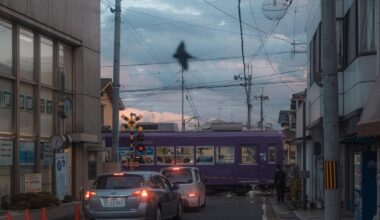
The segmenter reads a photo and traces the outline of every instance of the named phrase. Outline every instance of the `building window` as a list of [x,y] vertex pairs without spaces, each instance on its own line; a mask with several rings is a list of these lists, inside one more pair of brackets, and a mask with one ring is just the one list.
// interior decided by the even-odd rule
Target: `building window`
[[21,135],[26,135],[30,136],[34,135],[34,126],[35,122],[34,105],[35,98],[34,97],[34,89],[32,86],[25,84],[21,84],[20,89],[20,95],[24,96],[25,98],[25,108],[22,110],[20,110],[20,131]]
[[193,164],[194,162],[194,147],[192,146],[179,146],[181,147],[176,147],[176,164]]
[[257,150],[256,146],[242,146],[241,148],[242,164],[257,164]]
[[216,163],[221,164],[230,164],[234,163],[234,147],[230,146],[217,146],[216,149]]
[[320,24],[317,29],[309,45],[310,55],[309,60],[310,58],[310,86],[314,83],[321,84],[322,77],[322,73],[321,52],[322,52],[321,47],[321,24]]
[[13,122],[14,107],[13,104],[13,85],[12,81],[0,78],[0,122],[1,120],[0,127],[0,132],[4,132],[8,133],[12,132],[14,123]]
[[149,147],[145,147],[145,152],[141,152],[137,151],[137,148],[135,151],[135,162],[139,162],[139,164],[144,165],[153,165],[154,163],[154,147],[150,146]]
[[14,146],[13,141],[9,140],[0,139],[0,168],[1,172],[0,179],[0,186],[1,190],[0,194],[3,195],[10,195],[11,193],[12,179],[12,175],[13,155],[13,150]]
[[62,44],[59,44],[59,64],[61,71],[63,71],[65,75],[64,80],[65,78],[64,86],[65,84],[65,90],[72,90],[72,81],[73,77],[72,68],[72,50],[70,46]]
[[376,52],[376,40],[375,36],[376,30],[375,26],[376,22],[375,19],[376,5],[376,1],[374,0],[359,0],[358,3],[358,35],[359,39],[358,44],[359,54],[366,53],[372,53]]
[[42,182],[42,190],[46,192],[52,192],[52,180],[53,156],[53,149],[49,143],[45,142],[41,142],[40,147],[41,170]]
[[20,74],[21,78],[34,81],[34,35],[32,32],[22,28],[20,28],[19,39],[20,49]]
[[41,37],[40,48],[40,71],[41,83],[48,85],[53,86],[53,42],[45,37]]
[[41,115],[40,117],[41,121],[40,131],[42,137],[50,137],[54,132],[54,119],[52,110],[51,110],[54,97],[54,92],[53,90],[45,89],[41,89],[40,109]]
[[197,146],[196,149],[196,163],[201,165],[203,164],[205,165],[210,164],[214,164],[214,147],[212,146]]
[[269,146],[268,149],[268,163],[272,163],[272,164],[276,163],[276,146]]
[[13,56],[12,45],[13,47],[12,40],[12,25],[0,19],[0,40],[1,44],[0,57],[0,74],[11,75],[12,73]]
[[164,164],[174,164],[174,147],[157,147],[156,150],[157,150],[156,155],[157,153],[156,158],[157,164],[161,165]]
[[347,67],[356,58],[357,54],[357,33],[356,28],[357,30],[356,13],[356,3],[353,3],[349,11],[346,16],[346,33],[347,39],[345,47],[346,49],[346,61]]

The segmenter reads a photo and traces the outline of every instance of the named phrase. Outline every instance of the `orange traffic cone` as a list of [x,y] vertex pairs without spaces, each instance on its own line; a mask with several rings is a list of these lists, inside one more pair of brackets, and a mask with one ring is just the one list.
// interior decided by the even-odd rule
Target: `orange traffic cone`
[[80,208],[80,204],[78,203],[77,202],[75,209],[75,220],[80,220],[81,218]]
[[28,209],[25,210],[24,220],[30,220],[30,214]]
[[42,211],[41,216],[42,220],[47,220],[46,209],[47,208],[42,208]]
[[10,211],[8,211],[7,216],[7,220],[12,220],[12,215]]

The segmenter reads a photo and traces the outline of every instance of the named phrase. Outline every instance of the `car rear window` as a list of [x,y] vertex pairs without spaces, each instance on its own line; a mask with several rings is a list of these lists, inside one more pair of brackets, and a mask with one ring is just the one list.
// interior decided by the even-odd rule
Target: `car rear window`
[[94,184],[93,188],[98,189],[121,189],[138,188],[142,186],[143,186],[144,180],[145,179],[141,176],[137,175],[128,175],[118,176],[109,175],[105,176],[102,176],[97,179]]
[[165,171],[164,170],[163,175],[168,178],[168,180],[172,183],[192,183],[193,181],[193,179],[192,174],[190,170],[168,170],[170,171]]

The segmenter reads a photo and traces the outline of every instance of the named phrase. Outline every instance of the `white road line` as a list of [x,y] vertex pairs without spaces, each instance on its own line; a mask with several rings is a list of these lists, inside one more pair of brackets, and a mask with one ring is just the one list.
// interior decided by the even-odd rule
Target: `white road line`
[[262,210],[263,208],[263,215],[262,220],[267,220],[267,211],[266,202],[266,198],[265,197],[261,198],[263,199]]

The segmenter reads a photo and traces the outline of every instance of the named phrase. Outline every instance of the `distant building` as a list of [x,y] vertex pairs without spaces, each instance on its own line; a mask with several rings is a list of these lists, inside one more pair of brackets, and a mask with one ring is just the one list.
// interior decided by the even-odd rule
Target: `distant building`
[[[101,100],[101,117],[102,131],[106,132],[112,130],[112,111],[113,107],[112,106],[113,102],[112,97],[113,99],[113,94],[112,79],[110,78],[102,78],[101,81],[101,90],[100,94]],[[119,100],[119,110],[124,110],[125,106],[122,100],[120,98]]]

